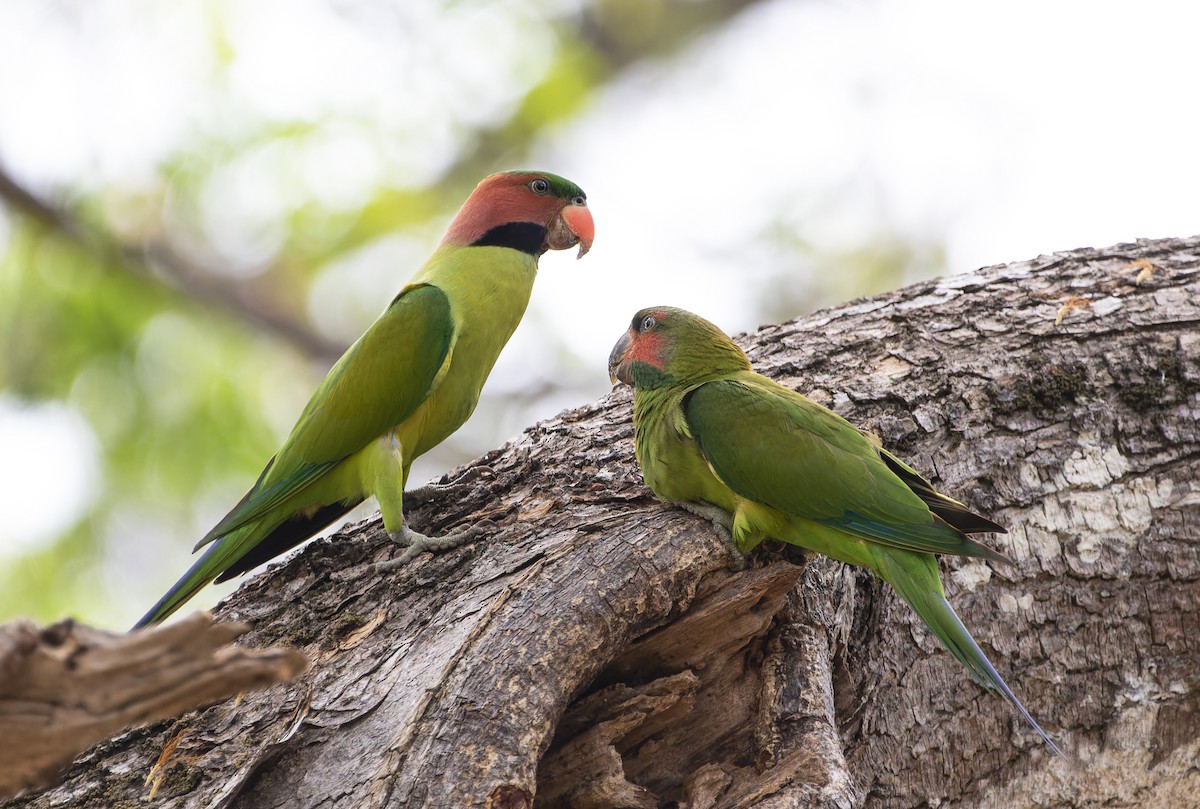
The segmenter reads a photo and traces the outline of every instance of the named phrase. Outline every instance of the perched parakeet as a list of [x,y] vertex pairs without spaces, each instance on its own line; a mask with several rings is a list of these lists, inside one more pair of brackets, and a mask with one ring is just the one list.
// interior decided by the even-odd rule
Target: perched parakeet
[[541,254],[578,245],[580,258],[592,245],[594,224],[582,189],[563,178],[544,172],[510,172],[490,176],[481,181],[456,215],[438,249],[355,344],[335,364],[303,410],[289,436],[246,495],[196,546],[213,545],[138,623],[137,627],[163,620],[208,583],[235,577],[303,542],[373,494],[378,500],[386,532],[413,552],[446,548],[475,535],[472,530],[440,538],[426,537],[404,526],[402,503],[412,461],[450,436],[473,413],[485,380],[528,305]]
[[1008,562],[1005,557],[969,538],[966,534],[1006,530],[935,490],[927,480],[836,413],[753,371],[745,353],[716,326],[693,314],[670,306],[640,310],[609,356],[610,376],[634,387],[635,450],[647,485],[664,500],[708,518],[727,531],[744,553],[768,537],[809,549],[849,564],[866,567],[890,584],[979,683],[1003,694],[1056,753],[1062,752],[1014,695],[947,602],[938,571],[937,554],[955,554]]

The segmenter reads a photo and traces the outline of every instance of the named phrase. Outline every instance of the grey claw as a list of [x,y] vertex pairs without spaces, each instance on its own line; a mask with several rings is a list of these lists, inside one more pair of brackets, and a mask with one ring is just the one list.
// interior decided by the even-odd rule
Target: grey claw
[[731,542],[733,541],[732,532],[733,520],[732,515],[717,506],[706,503],[691,501],[672,501],[671,504],[685,511],[710,521],[719,534],[725,539]]
[[683,510],[709,521],[720,536],[726,541],[733,552],[737,561],[737,570],[744,570],[748,565],[748,556],[739,548],[732,535],[733,519],[731,514],[717,506],[708,503],[693,501],[671,501],[671,504]]
[[400,531],[388,533],[389,539],[398,544],[408,546],[398,558],[375,563],[374,569],[378,573],[390,572],[406,565],[420,554],[427,552],[436,554],[446,552],[469,542],[483,534],[486,526],[492,525],[488,520],[483,523],[472,526],[462,531],[439,536],[427,536],[404,526]]

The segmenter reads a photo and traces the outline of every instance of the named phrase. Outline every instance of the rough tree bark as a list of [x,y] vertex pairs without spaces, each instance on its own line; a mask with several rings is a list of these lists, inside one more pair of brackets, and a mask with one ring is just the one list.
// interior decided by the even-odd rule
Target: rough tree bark
[[381,578],[370,564],[396,553],[374,520],[317,543],[243,586],[218,613],[253,624],[252,645],[294,643],[315,662],[297,681],[111,740],[80,759],[61,786],[10,806],[137,806],[156,761],[162,774],[156,805],[175,807],[530,806],[617,807],[872,806],[1190,806],[1199,792],[1200,566],[1200,241],[1199,237],[1058,254],[935,281],[824,311],[740,338],[759,370],[807,393],[867,427],[946,491],[1011,527],[992,542],[1016,562],[1010,568],[951,558],[943,562],[950,598],[1015,690],[1070,754],[1065,762],[1049,754],[1004,701],[979,689],[888,589],[863,572],[776,546],[758,550],[745,571],[704,520],[657,504],[642,485],[633,458],[627,390],[543,423],[458,473],[469,485],[414,511],[419,524],[436,531],[486,518],[498,526],[487,539]]

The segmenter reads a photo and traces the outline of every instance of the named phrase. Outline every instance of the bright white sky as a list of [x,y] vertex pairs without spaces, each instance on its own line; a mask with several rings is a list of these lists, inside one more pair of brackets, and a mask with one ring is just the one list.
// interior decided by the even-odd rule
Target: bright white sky
[[[953,271],[1032,257],[1041,252],[1200,232],[1200,47],[1200,5],[1176,2],[889,0],[854,2],[777,0],[747,14],[679,59],[640,71],[605,91],[579,119],[537,144],[528,166],[564,173],[587,190],[597,224],[596,248],[579,264],[564,254],[546,256],[530,313],[492,377],[495,385],[516,385],[572,352],[597,372],[588,399],[609,389],[604,369],[608,350],[636,308],[663,302],[694,309],[733,333],[755,328],[756,303],[778,250],[762,238],[772,221],[792,224],[820,250],[849,249],[879,226],[947,242]],[[549,42],[523,37],[534,3],[457,4],[451,17],[434,17],[417,1],[379,21],[420,31],[409,50],[372,45],[314,0],[251,0],[219,6],[229,18],[234,70],[229,89],[215,98],[195,97],[214,68],[194,29],[206,21],[205,2],[44,4],[38,0],[12,0],[0,12],[0,160],[38,183],[154,182],[157,158],[202,133],[237,131],[239,116],[285,120],[315,108],[330,121],[327,138],[305,146],[300,171],[273,171],[296,155],[253,153],[212,187],[215,229],[224,251],[245,261],[271,250],[270,227],[257,227],[306,194],[354,205],[382,174],[407,183],[435,175],[451,156],[447,131],[429,131],[426,122],[444,110],[484,121],[514,97],[497,64],[536,74],[548,64]],[[59,531],[94,485],[94,445],[70,412],[53,406],[33,412],[0,397],[0,524],[18,534],[0,539],[0,553]],[[403,237],[350,261],[319,294],[321,325],[352,339],[405,280],[409,270],[439,236],[431,231],[426,240]],[[77,482],[56,480],[57,507],[39,506],[49,487],[31,469],[49,440],[62,441],[61,457],[79,457]],[[66,7],[79,18],[73,35],[46,20]],[[362,136],[362,121],[400,135],[388,143]],[[422,138],[424,151],[397,148],[407,134]]]

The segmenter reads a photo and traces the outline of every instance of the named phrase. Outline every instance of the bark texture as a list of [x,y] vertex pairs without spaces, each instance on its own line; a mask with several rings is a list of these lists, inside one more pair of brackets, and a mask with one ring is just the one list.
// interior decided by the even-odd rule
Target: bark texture
[[456,474],[468,485],[413,511],[418,527],[439,532],[483,518],[496,524],[486,539],[382,577],[371,564],[396,553],[375,520],[352,527],[250,580],[219,611],[251,624],[250,645],[293,644],[315,661],[299,680],[101,744],[77,763],[61,786],[10,806],[140,806],[152,767],[163,772],[156,807],[532,806],[557,807],[961,807],[1192,806],[1200,789],[1200,541],[1200,237],[1075,251],[934,281],[821,312],[740,338],[759,370],[813,396],[866,428],[947,492],[1011,528],[991,543],[1015,561],[1010,568],[951,558],[943,562],[950,599],[1005,678],[1071,756],[1055,759],[1002,700],[980,689],[889,589],[864,572],[777,546],[758,549],[746,570],[706,521],[656,503],[641,483],[633,457],[628,390],[544,422]]
[[249,628],[240,624],[214,624],[208,613],[197,613],[171,625],[124,635],[98,630],[68,621],[40,630],[28,621],[11,622],[0,627],[0,796],[10,796],[22,789],[43,786],[81,750],[125,727],[173,716],[255,689],[290,679],[308,667],[304,655],[292,649],[243,649],[230,643]]

